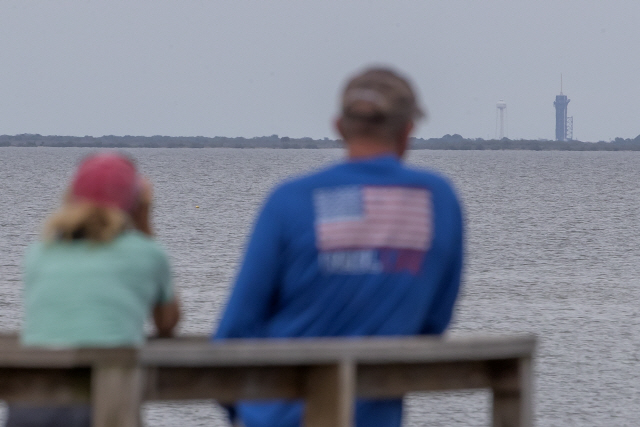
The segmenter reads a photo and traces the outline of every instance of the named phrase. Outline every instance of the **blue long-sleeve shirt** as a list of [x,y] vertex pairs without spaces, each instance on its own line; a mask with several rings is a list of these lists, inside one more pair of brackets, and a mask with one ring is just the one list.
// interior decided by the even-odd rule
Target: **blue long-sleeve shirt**
[[[229,301],[214,338],[354,336],[440,334],[449,324],[460,284],[463,250],[463,231],[461,211],[457,198],[446,180],[435,174],[406,167],[392,155],[345,162],[314,174],[287,182],[276,189],[267,200],[257,220]],[[247,427],[293,427],[299,425],[302,408],[299,403],[240,403],[236,409]],[[400,400],[358,402],[356,412],[357,426],[400,426],[402,407]]]

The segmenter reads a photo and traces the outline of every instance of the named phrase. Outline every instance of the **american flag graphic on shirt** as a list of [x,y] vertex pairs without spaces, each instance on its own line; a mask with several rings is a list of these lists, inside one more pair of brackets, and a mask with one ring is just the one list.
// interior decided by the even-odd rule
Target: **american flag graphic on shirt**
[[432,205],[430,192],[423,188],[380,186],[350,186],[317,190],[314,196],[316,219],[315,226],[317,247],[319,251],[321,264],[327,271],[351,273],[406,271],[417,273],[424,257],[430,246],[432,235]]

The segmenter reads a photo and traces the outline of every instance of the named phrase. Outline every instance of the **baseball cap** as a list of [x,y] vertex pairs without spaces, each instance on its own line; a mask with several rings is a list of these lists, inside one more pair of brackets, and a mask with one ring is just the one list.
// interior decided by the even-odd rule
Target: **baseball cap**
[[379,67],[380,68],[370,68],[350,79],[345,88],[342,99],[342,115],[345,117],[375,122],[381,122],[388,118],[413,119],[420,119],[426,115],[419,106],[414,92],[408,80],[391,69]]
[[80,165],[73,179],[71,187],[71,194],[75,199],[91,202],[101,206],[117,208],[129,213],[135,205],[139,189],[139,178],[135,166],[131,160],[124,156],[116,153],[101,153],[87,157]]

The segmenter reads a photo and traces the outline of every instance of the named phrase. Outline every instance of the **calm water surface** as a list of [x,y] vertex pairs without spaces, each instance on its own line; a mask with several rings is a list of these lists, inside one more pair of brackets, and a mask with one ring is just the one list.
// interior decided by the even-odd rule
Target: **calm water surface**
[[[451,332],[534,332],[541,338],[536,365],[536,426],[634,426],[640,414],[640,309],[640,226],[640,188],[635,182],[640,173],[640,153],[590,152],[468,151],[411,151],[408,162],[448,174],[457,188],[465,207],[467,230],[467,261],[464,287]],[[156,189],[155,227],[159,238],[171,255],[177,286],[182,296],[185,314],[180,331],[184,333],[209,333],[219,318],[247,235],[257,209],[274,184],[284,178],[316,169],[342,158],[341,150],[135,149],[127,151],[137,159],[144,173],[151,177]],[[19,330],[22,315],[20,265],[25,246],[37,238],[43,219],[56,207],[73,168],[91,150],[75,148],[0,148],[0,332]],[[488,426],[490,394],[481,391],[415,395],[407,400],[406,426]],[[226,426],[220,410],[208,401],[190,404],[147,404],[144,411],[147,426]]]

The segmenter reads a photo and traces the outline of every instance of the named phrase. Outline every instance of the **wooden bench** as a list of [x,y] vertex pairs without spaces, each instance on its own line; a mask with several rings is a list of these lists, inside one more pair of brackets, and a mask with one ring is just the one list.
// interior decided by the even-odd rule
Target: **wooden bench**
[[222,403],[265,398],[306,399],[304,422],[307,427],[346,427],[352,425],[354,414],[354,398],[396,398],[415,391],[426,391],[487,388],[493,391],[493,427],[529,427],[532,423],[532,358],[536,337],[519,335],[502,337],[413,337],[271,340],[230,340],[223,343],[209,343],[206,338],[182,338],[151,340],[141,349],[79,349],[57,350],[21,347],[15,336],[0,336],[0,400],[39,403],[67,403],[89,401],[93,404],[94,427],[140,427],[140,403],[146,400],[214,399]]

